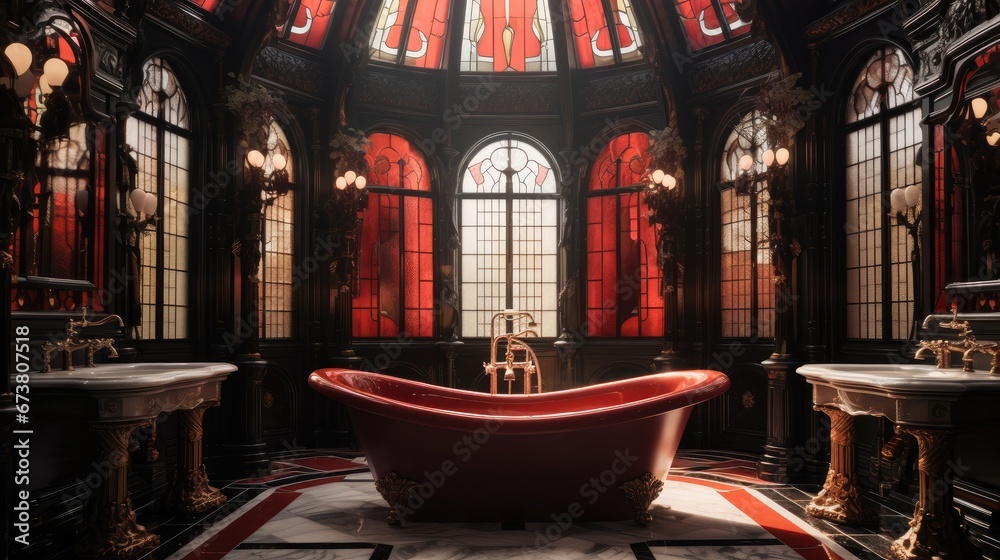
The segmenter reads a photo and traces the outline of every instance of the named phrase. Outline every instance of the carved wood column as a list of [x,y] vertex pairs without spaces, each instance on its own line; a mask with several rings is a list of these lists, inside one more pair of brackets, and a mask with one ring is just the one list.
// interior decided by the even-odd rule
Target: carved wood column
[[954,432],[949,430],[912,428],[902,428],[918,441],[919,496],[908,532],[894,542],[890,550],[892,557],[899,560],[943,558],[969,560],[983,558],[982,553],[969,540],[968,528],[960,511],[954,506],[952,481],[948,478],[955,474],[947,472],[954,445]]
[[131,432],[138,427],[147,425],[149,421],[90,425],[90,431],[96,435],[97,451],[97,463],[105,474],[104,481],[83,508],[85,526],[82,539],[74,548],[74,553],[82,557],[121,560],[136,558],[157,547],[160,541],[159,536],[153,534],[137,523],[128,492],[127,483],[127,472],[129,461],[128,445]]
[[855,470],[854,453],[855,434],[854,429],[854,417],[836,407],[830,406],[816,406],[815,409],[824,412],[830,419],[831,460],[829,470],[823,488],[805,509],[810,516],[826,519],[840,523],[852,524],[875,521],[877,517],[877,512],[866,510],[861,501]]
[[191,410],[181,410],[177,412],[179,419],[179,454],[177,468],[174,479],[163,499],[163,504],[167,509],[188,515],[204,513],[225,503],[227,499],[220,491],[210,485],[203,460],[202,446],[203,434],[203,415],[208,408],[218,405],[218,401],[204,403]]

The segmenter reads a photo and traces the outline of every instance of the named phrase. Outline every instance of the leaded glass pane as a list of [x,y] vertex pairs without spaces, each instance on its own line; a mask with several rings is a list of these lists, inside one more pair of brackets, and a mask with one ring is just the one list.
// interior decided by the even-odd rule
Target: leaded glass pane
[[318,49],[322,48],[332,23],[332,18],[336,3],[335,0],[300,0],[296,11],[286,23],[288,30],[287,39],[293,42],[311,48]]
[[[265,192],[261,195],[265,202],[262,241],[262,254],[259,273],[261,281],[258,296],[258,330],[260,338],[288,338],[292,336],[293,314],[294,224],[295,215],[294,192],[290,191],[285,194],[275,196]],[[290,181],[294,181],[294,155],[286,134],[280,125],[272,120],[268,132],[264,170],[265,176],[271,176],[274,171],[274,157],[280,154],[286,161],[285,168],[288,172]]]
[[735,10],[735,1],[722,1],[717,8],[714,0],[675,0],[679,17],[691,50],[695,51],[724,42],[729,37],[735,37],[750,32],[750,22],[745,22],[740,19]]
[[463,38],[460,69],[464,71],[487,72],[551,72],[556,70],[551,19],[549,15],[548,3],[544,0],[468,0]]
[[885,108],[894,108],[913,101],[913,73],[902,52],[897,48],[885,48],[877,51],[870,57],[854,84],[848,105],[847,122],[852,123],[862,120],[877,114]]

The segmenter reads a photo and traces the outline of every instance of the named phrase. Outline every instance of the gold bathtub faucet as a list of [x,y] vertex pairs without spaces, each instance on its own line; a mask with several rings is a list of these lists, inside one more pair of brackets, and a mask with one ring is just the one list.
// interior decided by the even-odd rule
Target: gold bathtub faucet
[[[961,341],[955,341],[939,339],[933,340],[922,340],[917,343],[919,347],[914,358],[923,360],[928,352],[935,356],[937,368],[951,368],[951,352],[958,352],[962,353],[963,371],[968,372],[974,372],[973,362],[975,353],[980,353],[991,356],[990,373],[994,375],[1000,373],[1000,345],[996,342],[978,342],[972,332],[969,321],[958,321],[958,304],[953,304],[951,308],[952,318],[948,321],[941,321],[938,326],[943,329],[957,330],[961,337]],[[923,328],[928,329],[933,316],[929,314],[923,322]]]
[[72,355],[75,350],[86,349],[86,358],[85,367],[95,367],[94,355],[97,350],[108,349],[110,357],[118,357],[113,338],[98,338],[94,339],[78,338],[78,328],[101,326],[113,321],[117,321],[120,327],[124,326],[123,320],[117,315],[111,314],[97,321],[89,321],[87,317],[87,308],[83,306],[81,320],[69,320],[65,331],[66,339],[57,342],[45,341],[42,345],[43,358],[42,373],[51,372],[51,354],[56,351],[64,351],[64,370],[74,370]]
[[[531,313],[508,309],[494,314],[491,320],[491,337],[490,362],[484,362],[484,373],[490,377],[490,395],[497,395],[497,380],[498,368],[503,367],[503,380],[508,382],[508,394],[512,393],[512,384],[515,379],[515,369],[521,369],[524,374],[524,394],[530,394],[532,390],[531,377],[536,376],[538,393],[542,393],[542,382],[537,357],[524,339],[530,337],[539,337],[534,329],[537,325]],[[501,341],[505,343],[504,359],[498,362],[497,353]],[[518,359],[518,353],[523,353],[523,359]]]

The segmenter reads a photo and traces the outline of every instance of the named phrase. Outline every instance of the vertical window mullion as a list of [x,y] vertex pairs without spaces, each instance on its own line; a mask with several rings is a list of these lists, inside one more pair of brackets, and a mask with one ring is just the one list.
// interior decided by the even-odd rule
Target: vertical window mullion
[[[165,316],[164,307],[165,303],[164,286],[165,275],[164,271],[165,259],[164,255],[165,239],[165,225],[156,228],[157,239],[156,246],[156,274],[157,278],[156,295],[156,338],[163,339],[165,330],[163,322]],[[165,223],[165,187],[166,183],[164,175],[166,150],[164,145],[165,135],[165,127],[164,102],[161,102],[157,118],[157,127],[156,131],[157,143],[157,206],[160,210],[161,217]]]
[[749,194],[749,207],[750,219],[749,223],[750,235],[750,298],[749,306],[750,310],[750,331],[751,339],[759,339],[760,308],[759,310],[758,284],[759,272],[758,251],[759,243],[757,227],[758,216],[757,195],[757,187],[755,183],[751,188]]

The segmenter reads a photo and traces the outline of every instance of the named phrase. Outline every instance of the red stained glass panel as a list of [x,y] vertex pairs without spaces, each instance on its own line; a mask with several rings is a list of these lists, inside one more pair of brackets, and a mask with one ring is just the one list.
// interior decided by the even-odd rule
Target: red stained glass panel
[[214,13],[215,9],[219,4],[221,0],[190,0],[192,4],[198,6],[204,10],[210,12]]
[[424,160],[414,146],[400,136],[384,133],[372,133],[367,158],[369,165],[368,183],[371,190],[361,232],[358,280],[358,288],[353,299],[354,334],[359,337],[397,337],[404,333],[410,337],[431,337],[434,332],[433,291],[433,201],[430,197],[430,180]]
[[464,35],[462,69],[468,71],[491,72],[516,71],[555,71],[555,58],[550,20],[546,3],[542,0],[470,0],[467,9],[467,17]]
[[727,33],[732,37],[738,37],[750,31],[750,24],[741,20],[735,11],[734,2],[730,1],[721,3],[722,13],[718,12],[712,0],[676,0],[676,5],[681,22],[689,43],[692,50],[699,50],[725,41]]
[[610,4],[612,9],[610,16],[615,28],[614,32],[617,37],[617,48],[612,40],[612,36],[608,29],[604,7],[602,0],[572,0],[569,5],[572,31],[576,48],[578,66],[582,68],[609,65],[615,63],[615,53],[616,47],[621,60],[625,61],[641,57],[639,50],[641,41],[630,0],[612,0]]
[[334,9],[336,4],[335,0],[301,0],[295,14],[289,18],[288,40],[307,47],[317,49],[321,49],[331,26]]
[[647,211],[640,192],[645,182],[648,136],[643,133],[631,133],[614,138],[596,160],[591,172],[587,205],[587,331],[589,336],[611,337],[618,336],[663,336],[663,299],[660,290],[660,273],[656,263],[656,232],[647,217]]

